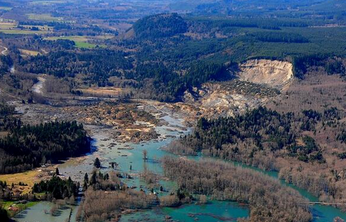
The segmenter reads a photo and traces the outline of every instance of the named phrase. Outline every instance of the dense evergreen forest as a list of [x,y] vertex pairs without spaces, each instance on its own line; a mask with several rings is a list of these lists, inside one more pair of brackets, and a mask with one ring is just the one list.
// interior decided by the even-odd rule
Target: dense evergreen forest
[[82,125],[80,125],[75,122],[53,122],[51,123],[47,123],[36,126],[22,126],[21,128],[13,129],[11,133],[6,137],[0,140],[0,150],[1,154],[0,167],[0,173],[13,173],[25,171],[49,162],[57,162],[57,161],[68,157],[77,156],[87,152],[90,150],[90,141],[84,130]]
[[295,43],[306,43],[310,41],[306,38],[298,34],[292,33],[286,33],[280,32],[282,33],[268,32],[257,32],[252,34],[257,40],[265,42],[276,42]]
[[77,156],[90,151],[90,140],[82,126],[76,122],[54,122],[42,124],[34,126],[26,125],[22,125],[20,119],[12,117],[10,114],[14,112],[13,108],[2,104],[0,111],[0,126],[2,130],[6,130],[9,134],[0,140],[0,151],[1,155],[0,162],[0,173],[15,173],[27,170],[32,169],[48,162],[57,162],[58,160],[65,159],[68,157]]
[[32,193],[44,193],[46,194],[46,198],[47,200],[58,199],[62,199],[69,198],[73,199],[77,196],[79,188],[79,184],[74,182],[73,182],[70,177],[68,180],[63,180],[57,176],[53,176],[50,180],[46,181],[41,181],[40,183],[36,183],[33,187]]
[[21,124],[20,120],[16,118],[13,117],[13,115],[15,111],[14,107],[10,106],[0,103],[0,131],[5,131],[10,129],[13,128],[19,127]]
[[187,23],[185,21],[182,17],[175,13],[171,14],[163,14],[148,16],[144,18],[139,20],[134,24],[133,28],[135,32],[137,38],[144,39],[154,39],[162,37],[170,37],[178,34],[185,33],[188,29]]

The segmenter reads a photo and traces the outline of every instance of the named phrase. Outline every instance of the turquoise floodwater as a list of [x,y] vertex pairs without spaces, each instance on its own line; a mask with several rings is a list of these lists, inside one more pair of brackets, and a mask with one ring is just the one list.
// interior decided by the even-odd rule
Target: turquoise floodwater
[[170,208],[156,209],[148,211],[144,211],[131,214],[125,215],[121,218],[121,221],[149,221],[156,222],[163,221],[168,216],[175,221],[181,221],[192,222],[196,221],[205,222],[230,221],[235,221],[239,218],[243,218],[249,216],[249,211],[247,208],[239,206],[237,203],[227,202],[214,201],[209,204],[203,205],[197,205],[195,204],[187,205],[177,208]]
[[58,214],[56,216],[52,216],[50,213],[51,208],[55,205],[54,204],[50,202],[41,202],[28,209],[23,211],[14,218],[13,219],[19,222],[63,222],[68,221],[72,209],[72,214],[71,218],[74,219],[76,216],[76,207],[74,206],[69,206],[64,209],[62,209],[58,210]]
[[[172,155],[160,149],[178,136],[187,133],[182,127],[180,120],[169,117],[165,117],[165,121],[169,122],[169,126],[163,126],[155,128],[159,133],[167,137],[162,140],[154,140],[147,142],[136,144],[132,143],[120,144],[114,144],[109,147],[109,142],[105,142],[106,137],[101,134],[94,136],[98,150],[88,156],[87,160],[75,166],[67,166],[60,169],[60,172],[72,176],[73,179],[83,178],[85,172],[91,172],[92,168],[92,162],[96,157],[100,157],[102,165],[106,166],[102,171],[109,171],[109,162],[117,162],[118,166],[117,171],[133,175],[134,179],[123,179],[128,186],[132,186],[145,189],[146,184],[138,178],[138,174],[145,168],[162,175],[163,171],[158,160],[167,155]],[[165,221],[165,217],[169,217],[176,221],[201,221],[205,222],[222,221],[236,221],[237,218],[247,217],[249,214],[249,209],[236,203],[230,202],[213,201],[208,204],[204,205],[189,204],[178,208],[158,208],[122,216],[121,221]],[[53,217],[44,212],[51,208],[51,203],[44,202],[34,206],[20,214],[20,218],[14,218],[20,222],[44,222],[48,221],[61,222],[66,221],[67,211],[63,211],[60,217]],[[310,207],[314,217],[314,222],[332,222],[335,217],[339,217],[346,220],[346,214],[335,208],[329,206],[315,205]],[[309,193],[285,182],[280,180],[283,185],[291,187],[296,190],[302,195],[311,201],[317,201],[318,199]],[[273,178],[278,179],[278,172],[269,172],[237,163],[231,162],[236,165],[254,170],[260,172]],[[168,181],[160,181],[161,185],[167,190],[174,190],[175,183]],[[143,150],[147,150],[148,154],[148,161],[143,161]],[[75,221],[75,216],[76,210],[74,210],[71,222]],[[197,160],[202,157],[192,157],[192,159]],[[124,150],[124,147],[131,148]],[[132,170],[129,169],[132,165]],[[166,195],[160,193],[157,191],[161,195]]]
[[[346,220],[346,213],[341,211],[338,209],[331,206],[319,205],[314,205],[310,207],[313,215],[313,222],[333,222],[333,221],[335,217],[339,217],[343,219],[344,220]],[[278,172],[269,171],[265,171],[260,169],[244,165],[245,164],[237,163],[233,162],[233,164],[239,166],[257,171],[276,179],[280,181],[280,183],[284,185],[292,188],[298,191],[301,195],[307,199],[312,202],[314,202],[318,201],[318,198],[305,190],[279,179]]]

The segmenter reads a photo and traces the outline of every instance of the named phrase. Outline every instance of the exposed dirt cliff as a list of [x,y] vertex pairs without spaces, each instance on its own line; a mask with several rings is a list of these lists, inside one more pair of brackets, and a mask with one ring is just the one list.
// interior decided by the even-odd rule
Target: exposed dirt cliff
[[262,59],[263,60],[250,60],[240,65],[240,70],[241,70],[238,74],[240,80],[251,82],[259,84],[264,84],[271,87],[281,89],[279,90],[286,88],[289,84],[293,78],[293,66],[291,63],[282,61],[274,60],[275,61],[270,60],[266,60]]
[[279,92],[288,88],[293,79],[293,67],[291,63],[282,61],[260,60],[249,60],[239,66],[240,70],[236,75],[238,78],[227,82],[207,83],[199,88],[195,88],[189,91],[185,92],[184,98],[184,102],[195,107],[202,116],[213,118],[220,116],[233,116],[235,115],[257,107],[271,100],[271,98],[275,97],[281,93]]

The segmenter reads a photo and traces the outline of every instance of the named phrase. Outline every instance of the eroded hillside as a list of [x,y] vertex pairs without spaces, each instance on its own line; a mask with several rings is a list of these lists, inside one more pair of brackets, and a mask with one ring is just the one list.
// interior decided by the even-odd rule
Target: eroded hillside
[[291,81],[293,77],[293,65],[289,62],[274,60],[275,61],[270,60],[266,60],[250,60],[240,65],[240,70],[241,70],[238,74],[240,80],[247,81],[259,84],[264,84],[274,88],[283,89],[287,87]]
[[274,60],[250,60],[240,65],[240,71],[235,74],[236,78],[230,81],[209,83],[204,84],[199,88],[193,88],[193,90],[185,93],[185,102],[195,106],[195,107],[201,115],[209,117],[226,116],[233,116],[255,108],[266,103],[288,88],[293,79],[292,63]]

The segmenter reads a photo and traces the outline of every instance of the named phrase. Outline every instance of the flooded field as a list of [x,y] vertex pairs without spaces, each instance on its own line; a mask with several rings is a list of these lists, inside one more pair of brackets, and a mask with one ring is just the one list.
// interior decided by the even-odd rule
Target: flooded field
[[[157,174],[162,175],[163,171],[159,160],[166,155],[172,155],[160,149],[174,139],[189,132],[189,130],[183,124],[183,119],[176,114],[160,117],[166,123],[154,129],[160,134],[159,138],[145,142],[137,143],[118,143],[112,136],[112,129],[108,127],[95,126],[89,125],[85,127],[92,133],[93,143],[93,147],[92,151],[83,157],[71,159],[59,166],[60,173],[66,177],[70,177],[74,180],[82,182],[85,173],[90,174],[93,170],[93,165],[95,158],[99,158],[101,162],[102,167],[101,171],[105,172],[115,170],[121,173],[131,175],[132,179],[123,179],[123,182],[135,189],[141,189],[148,191],[147,185],[139,176],[145,169],[149,170]],[[175,221],[235,221],[239,218],[243,218],[249,216],[249,209],[245,206],[241,206],[237,203],[229,202],[212,201],[205,205],[190,204],[177,208],[157,208],[150,210],[142,211],[122,216],[121,221],[163,221],[166,219],[171,219]],[[56,222],[75,221],[76,207],[69,207],[60,211],[59,216],[52,216],[48,213],[54,204],[46,202],[41,202],[18,215],[15,219],[20,222],[35,222],[52,221]],[[331,221],[338,216],[346,220],[346,214],[333,207],[317,205],[311,206],[314,217],[314,221],[319,222]],[[283,184],[291,187],[297,190],[310,201],[315,201],[318,199],[307,192],[282,181]],[[165,180],[160,180],[160,184],[166,191],[175,190],[175,183]],[[236,163],[232,163],[237,165],[255,170],[272,177],[279,178],[276,172],[267,172]],[[147,150],[147,160],[143,161],[143,151]],[[115,169],[111,168],[111,163],[116,163]],[[198,161],[199,157],[191,157]]]

